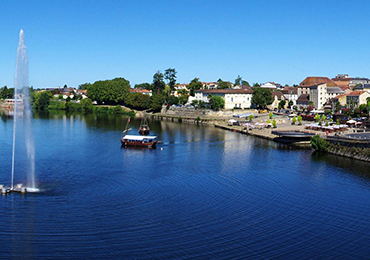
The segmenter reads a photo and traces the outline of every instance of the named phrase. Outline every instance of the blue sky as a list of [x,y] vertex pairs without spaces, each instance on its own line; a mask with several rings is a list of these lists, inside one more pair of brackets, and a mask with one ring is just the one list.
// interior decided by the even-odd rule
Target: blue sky
[[370,1],[278,1],[261,0],[257,1],[166,1],[162,0],[152,1],[82,1],[78,0],[50,1],[0,1],[0,31],[1,35],[0,56],[0,87],[5,85],[14,86],[14,77],[16,53],[20,28],[25,31],[25,39],[29,60],[29,83],[36,88],[54,87],[67,85],[76,87],[82,83],[123,77],[130,81],[132,86],[137,83],[152,82],[155,71],[176,68],[178,83],[189,83],[195,76],[202,81],[215,81],[221,79],[233,82],[239,74],[250,83],[272,81],[284,84],[298,84],[307,76],[327,76],[331,78],[340,73],[347,73],[353,77],[370,77],[368,62],[370,58],[370,16],[367,12],[370,8]]

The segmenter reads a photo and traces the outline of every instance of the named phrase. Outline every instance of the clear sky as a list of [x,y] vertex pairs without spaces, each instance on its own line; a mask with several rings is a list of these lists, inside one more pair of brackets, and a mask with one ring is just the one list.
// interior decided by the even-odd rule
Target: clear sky
[[369,65],[370,57],[370,1],[280,0],[209,1],[189,0],[185,1],[143,0],[98,1],[62,0],[4,1],[0,1],[0,31],[1,35],[0,54],[0,87],[5,85],[14,86],[14,75],[19,32],[22,28],[25,32],[25,39],[29,60],[29,83],[35,88],[57,87],[66,85],[75,87],[86,82],[123,77],[130,81],[132,86],[137,83],[152,82],[153,76],[158,70],[163,72],[168,68],[175,68],[177,72],[177,83],[189,83],[195,76],[206,82],[221,79],[234,82],[235,78],[239,75],[250,83],[272,81],[282,84],[298,84],[307,76],[327,76],[331,78],[339,74],[346,73],[353,77],[370,77]]

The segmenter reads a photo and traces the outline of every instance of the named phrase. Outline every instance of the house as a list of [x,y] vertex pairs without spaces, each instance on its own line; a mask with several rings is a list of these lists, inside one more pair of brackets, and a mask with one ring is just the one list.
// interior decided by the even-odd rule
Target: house
[[337,77],[330,79],[336,83],[338,87],[342,87],[349,86],[349,83],[351,79],[348,74],[339,74],[336,76]]
[[337,85],[333,80],[332,80],[327,77],[306,77],[306,79],[301,82],[299,86],[302,87],[307,86],[311,86],[319,84],[326,83],[328,87],[338,86]]
[[298,106],[307,107],[310,100],[309,99],[309,94],[303,94],[301,95],[300,95],[296,101],[296,105]]
[[295,104],[296,106],[296,102],[298,98],[298,88],[294,87],[286,86],[288,87],[284,87],[281,91],[284,96],[285,100],[287,100],[287,102],[292,101],[294,106]]
[[366,91],[352,91],[351,93],[347,94],[338,95],[332,99],[333,107],[338,102],[343,106],[351,107],[352,106],[356,106],[364,104],[367,104],[367,98],[369,98],[370,97],[370,93]]
[[[279,105],[279,104],[282,100],[286,100],[282,92],[280,91],[272,91],[272,97],[273,101],[271,105],[268,106],[269,109],[272,110],[278,109]],[[287,101],[286,104],[287,106]]]
[[225,109],[241,108],[243,109],[252,107],[251,106],[251,105],[253,90],[245,89],[207,89],[203,90],[199,90],[195,91],[195,100],[202,101],[208,104],[210,96],[220,96],[224,99],[225,103]]
[[267,82],[260,85],[261,88],[266,88],[270,89],[275,90],[277,89],[277,85],[276,87],[275,83],[271,82]]
[[206,83],[206,81],[203,86],[205,90],[206,89],[217,89],[218,85],[218,82],[210,82]]
[[353,91],[365,91],[370,92],[370,84],[362,84],[355,86],[353,89]]
[[349,83],[349,86],[355,86],[359,84],[370,84],[370,80],[367,78],[352,78]]
[[136,89],[130,88],[130,93],[140,93],[146,95],[152,96],[152,91],[150,90],[145,89],[137,88]]

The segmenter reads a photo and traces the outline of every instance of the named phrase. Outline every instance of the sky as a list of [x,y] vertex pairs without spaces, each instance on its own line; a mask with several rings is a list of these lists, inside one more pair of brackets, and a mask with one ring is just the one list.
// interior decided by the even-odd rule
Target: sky
[[370,57],[370,1],[314,0],[308,1],[294,0],[265,0],[209,1],[189,0],[185,1],[145,0],[136,1],[116,0],[95,1],[67,0],[61,1],[57,0],[9,1],[1,0],[0,5],[0,32],[1,36],[0,53],[0,86],[14,87],[15,62],[20,30],[24,29],[29,63],[29,83],[35,88],[49,88],[61,86],[77,87],[81,84],[122,77],[130,81],[132,87],[136,84],[153,81],[153,75],[158,71],[164,72],[167,68],[176,68],[178,83],[188,83],[196,77],[205,82],[221,80],[234,82],[238,75],[250,83],[263,83],[269,81],[289,85],[298,84],[308,76],[325,76],[331,78],[339,74],[348,74],[352,77],[370,77],[369,65]]

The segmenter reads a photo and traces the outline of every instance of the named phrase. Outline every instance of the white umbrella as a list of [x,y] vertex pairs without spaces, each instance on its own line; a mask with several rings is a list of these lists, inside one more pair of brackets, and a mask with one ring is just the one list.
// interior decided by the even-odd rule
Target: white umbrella
[[356,121],[352,119],[350,120],[349,120],[345,123],[349,124],[353,124],[357,122]]

